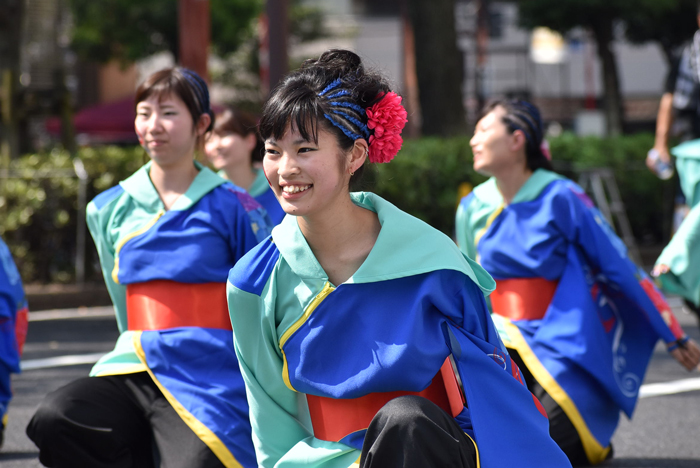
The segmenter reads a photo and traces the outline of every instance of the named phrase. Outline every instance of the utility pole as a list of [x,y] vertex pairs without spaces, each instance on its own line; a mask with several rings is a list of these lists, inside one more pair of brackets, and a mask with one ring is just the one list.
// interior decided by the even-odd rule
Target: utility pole
[[476,63],[475,88],[476,98],[478,105],[479,113],[485,104],[486,99],[485,84],[485,76],[486,64],[488,56],[489,28],[489,24],[490,20],[489,15],[490,10],[489,5],[489,0],[476,0],[477,4],[476,52],[477,58]]
[[195,71],[205,80],[209,82],[208,65],[208,57],[211,38],[211,18],[209,0],[178,0],[178,21],[179,31],[178,40],[180,65]]
[[288,47],[288,35],[289,31],[288,20],[288,13],[289,9],[288,0],[267,0],[266,4],[267,24],[267,43],[269,60],[268,82],[266,87],[268,91],[274,88],[277,84],[287,73],[289,68]]

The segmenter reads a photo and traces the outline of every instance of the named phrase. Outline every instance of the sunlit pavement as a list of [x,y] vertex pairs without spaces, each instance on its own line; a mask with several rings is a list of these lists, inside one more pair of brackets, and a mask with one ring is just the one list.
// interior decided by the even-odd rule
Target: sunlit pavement
[[[24,372],[13,379],[15,397],[9,409],[9,422],[5,435],[5,443],[0,452],[0,465],[4,468],[29,468],[40,467],[36,448],[23,432],[33,412],[45,394],[77,378],[87,375],[92,363],[101,355],[111,349],[118,334],[111,307],[97,307],[86,309],[70,309],[33,313],[23,359]],[[623,418],[614,439],[615,459],[602,466],[638,468],[666,467],[673,468],[700,468],[700,442],[698,438],[700,418],[700,372],[685,372],[659,345],[642,388],[644,397],[640,400],[632,422]],[[700,331],[695,318],[681,311],[680,301],[671,299],[671,303],[685,330],[700,343]]]

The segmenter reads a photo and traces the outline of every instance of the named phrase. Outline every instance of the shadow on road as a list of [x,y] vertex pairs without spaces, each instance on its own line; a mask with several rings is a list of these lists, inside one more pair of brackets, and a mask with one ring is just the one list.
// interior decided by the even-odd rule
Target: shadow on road
[[696,468],[700,465],[697,459],[688,459],[650,458],[620,458],[618,459],[614,459],[600,466],[605,467],[644,468],[672,467],[675,468]]
[[38,459],[38,452],[15,452],[9,451],[11,452],[0,452],[0,462],[5,461],[27,460],[34,459]]

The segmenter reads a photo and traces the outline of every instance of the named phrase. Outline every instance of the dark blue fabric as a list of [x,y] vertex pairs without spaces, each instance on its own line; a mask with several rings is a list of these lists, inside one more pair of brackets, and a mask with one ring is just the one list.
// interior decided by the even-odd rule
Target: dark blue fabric
[[279,251],[273,242],[271,237],[269,237],[254,248],[237,263],[236,267],[230,270],[228,280],[235,287],[243,291],[260,296],[279,258]]

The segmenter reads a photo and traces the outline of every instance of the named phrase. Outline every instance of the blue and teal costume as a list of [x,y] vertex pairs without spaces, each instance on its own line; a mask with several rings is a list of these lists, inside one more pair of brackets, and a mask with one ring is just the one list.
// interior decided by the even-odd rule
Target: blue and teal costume
[[[244,384],[233,348],[229,321],[219,328],[180,326],[162,329],[156,324],[147,330],[131,324],[144,321],[127,308],[129,288],[158,283],[170,285],[174,294],[185,287],[221,284],[221,298],[209,298],[215,302],[221,300],[225,311],[225,282],[230,268],[248,251],[269,234],[270,224],[263,209],[244,191],[197,163],[198,174],[189,188],[167,212],[149,176],[150,162],[128,179],[97,196],[88,206],[87,221],[98,251],[105,280],[115,308],[120,335],[114,350],[102,358],[91,371],[91,376],[119,375],[147,371],[173,407],[185,422],[227,467],[254,467],[256,463],[252,442]],[[184,313],[200,318],[212,312],[205,306]]]
[[20,275],[9,250],[4,241],[0,238],[0,375],[0,423],[2,427],[6,426],[8,405],[12,397],[11,384],[11,374],[20,372],[20,360],[22,347],[27,330],[28,309],[27,302]]
[[[273,226],[278,225],[282,220],[286,214],[281,207],[262,169],[260,168],[253,168],[256,177],[248,192],[266,211]],[[217,173],[226,179],[226,173],[222,170]]]
[[418,392],[428,388],[449,356],[453,360],[468,408],[460,400],[455,420],[477,446],[479,466],[562,467],[571,465],[548,435],[548,423],[501,342],[489,314],[484,297],[494,286],[491,276],[461,253],[448,237],[371,193],[352,193],[354,204],[377,213],[382,229],[368,257],[351,278],[339,285],[332,285],[300,231],[296,217],[287,216],[268,238],[244,257],[230,272],[228,288],[229,305],[239,363],[248,391],[253,437],[260,467],[329,468],[353,466],[358,461],[367,425],[332,438],[323,436],[310,408],[310,401],[343,399],[351,405],[369,396],[401,391]]
[[496,280],[496,294],[514,281],[534,281],[553,285],[552,295],[539,316],[513,317],[513,310],[494,310],[493,318],[507,348],[517,351],[534,378],[565,412],[577,431],[589,462],[598,464],[608,456],[610,442],[621,411],[631,418],[642,381],[655,344],[660,339],[672,348],[686,338],[666,302],[645,273],[629,260],[624,245],[578,185],[552,172],[540,169],[534,172],[509,204],[505,204],[493,178],[479,186],[460,202],[456,221],[457,241],[462,251],[479,262]]
[[680,295],[696,307],[700,307],[700,269],[696,266],[700,260],[700,140],[692,140],[681,144],[671,150],[675,158],[675,163],[682,191],[690,210],[682,222],[677,231],[656,261],[656,265],[665,265],[669,267],[669,272],[661,275],[657,280],[660,287],[666,292]]

